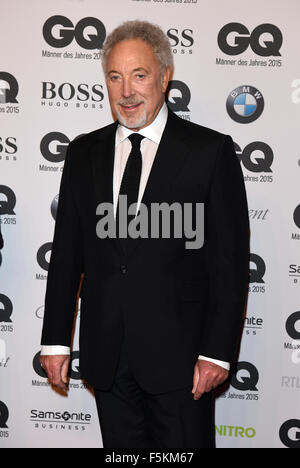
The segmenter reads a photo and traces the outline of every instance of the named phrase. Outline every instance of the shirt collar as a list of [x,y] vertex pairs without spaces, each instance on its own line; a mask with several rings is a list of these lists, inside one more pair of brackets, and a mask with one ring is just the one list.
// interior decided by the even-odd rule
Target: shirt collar
[[[168,108],[165,102],[164,103],[154,121],[149,125],[134,133],[138,133],[157,144],[159,144],[167,121],[168,113]],[[124,126],[119,124],[117,129],[116,136],[116,146],[126,139],[129,135],[133,133],[133,131]]]

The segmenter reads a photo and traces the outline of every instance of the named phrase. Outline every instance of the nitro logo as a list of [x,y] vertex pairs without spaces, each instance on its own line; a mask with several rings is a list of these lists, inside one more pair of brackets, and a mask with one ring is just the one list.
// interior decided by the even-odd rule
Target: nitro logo
[[189,29],[185,29],[181,31],[175,28],[172,28],[167,31],[167,36],[169,37],[171,46],[173,49],[173,53],[176,54],[180,51],[181,54],[189,53],[190,55],[192,52],[192,46],[194,45],[193,30]]
[[17,81],[15,77],[12,75],[6,72],[0,72],[0,104],[6,104],[10,103],[14,104],[18,103],[17,98],[17,97],[19,90],[19,86]]
[[[269,145],[262,142],[256,141],[249,144],[242,150],[240,146],[236,143],[234,143],[236,153],[239,160],[247,170],[255,173],[266,172],[272,172],[271,166],[273,162],[274,157],[273,152]],[[259,155],[256,153],[259,152]]]
[[50,259],[49,258],[51,254],[50,253],[52,249],[52,242],[48,242],[50,243],[46,243],[40,247],[37,253],[37,261],[40,267],[46,271],[48,272]]
[[282,424],[282,425],[279,432],[279,436],[281,441],[286,447],[291,448],[300,448],[300,420],[296,419],[291,419]]
[[0,323],[10,323],[12,322],[11,318],[10,318],[13,312],[13,306],[11,301],[6,295],[2,294],[0,294]]
[[184,82],[176,80],[172,80],[169,84],[167,92],[168,96],[168,105],[170,109],[174,112],[190,112],[188,107],[190,103],[191,99],[191,93],[189,88]]
[[288,334],[292,339],[296,340],[300,340],[300,311],[298,311],[289,316],[286,322],[286,330]]
[[256,268],[250,268],[249,271],[249,282],[252,283],[264,283],[263,277],[264,277],[266,270],[266,266],[264,260],[259,256],[255,254],[251,253],[250,256],[250,263],[254,263]]
[[262,95],[259,90],[252,86],[244,85],[246,86],[241,86],[233,90],[230,94],[227,99],[226,106],[228,114],[234,121],[245,124],[250,123],[258,119],[262,113],[264,108],[264,99]]
[[257,386],[259,379],[259,375],[258,371],[254,365],[248,362],[238,362],[233,369],[233,373],[230,380],[231,385],[236,389],[242,391],[258,391]]
[[61,48],[69,46],[73,41],[75,39],[78,45],[85,49],[92,50],[97,49],[101,49],[106,37],[106,30],[104,24],[99,19],[92,17],[86,17],[79,21],[75,27],[69,18],[57,15],[50,18],[46,21],[43,27],[43,36],[46,42],[51,46],[55,48]]
[[0,427],[1,429],[6,428],[8,428],[7,423],[9,416],[9,412],[7,407],[1,400],[0,402]]
[[[0,186],[0,204],[1,214],[4,215],[15,215],[14,209],[15,209],[16,202],[16,198],[15,194],[12,189],[7,186],[1,185]],[[4,200],[3,198],[4,195]]]
[[282,33],[279,28],[274,25],[266,23],[258,26],[250,33],[246,26],[240,23],[234,23],[234,22],[226,25],[221,29],[218,35],[218,43],[219,47],[225,54],[234,56],[241,54],[247,50],[249,45],[255,54],[264,57],[268,57],[272,56],[276,57],[281,56],[280,51],[283,41]]

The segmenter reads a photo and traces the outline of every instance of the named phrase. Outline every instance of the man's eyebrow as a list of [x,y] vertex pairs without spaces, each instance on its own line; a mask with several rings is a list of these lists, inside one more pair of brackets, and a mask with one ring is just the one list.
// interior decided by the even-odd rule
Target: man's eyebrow
[[[147,73],[149,73],[149,69],[148,71],[147,69],[143,67],[140,67],[136,68],[132,71],[133,73],[139,71],[143,71]],[[108,75],[112,73],[121,74],[121,72],[114,70],[109,70],[108,73]]]

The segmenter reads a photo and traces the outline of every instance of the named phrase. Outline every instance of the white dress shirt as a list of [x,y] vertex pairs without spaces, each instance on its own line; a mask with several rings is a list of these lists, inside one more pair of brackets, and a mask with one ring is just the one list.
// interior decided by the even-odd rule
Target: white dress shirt
[[[151,124],[137,132],[146,137],[141,141],[142,169],[138,196],[137,207],[138,210],[147,182],[156,153],[167,121],[168,113],[167,105],[164,103],[157,116]],[[128,157],[131,150],[131,144],[128,137],[133,131],[119,124],[116,132],[115,149],[113,180],[113,192],[114,214],[116,215],[117,202],[122,179]],[[64,346],[54,345],[52,346],[42,346],[41,355],[66,355],[70,354],[70,348]],[[228,370],[231,368],[229,363],[203,356],[198,356],[199,359],[208,361],[216,364]]]

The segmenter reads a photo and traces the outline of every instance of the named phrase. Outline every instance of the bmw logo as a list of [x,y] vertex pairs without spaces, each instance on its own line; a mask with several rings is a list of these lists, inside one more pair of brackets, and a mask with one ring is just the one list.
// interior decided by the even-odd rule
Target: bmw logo
[[250,123],[254,121],[259,118],[263,111],[264,107],[264,99],[260,91],[254,87],[248,85],[244,85],[234,89],[230,94],[227,99],[226,105],[227,111],[230,117],[235,121],[239,123]]

